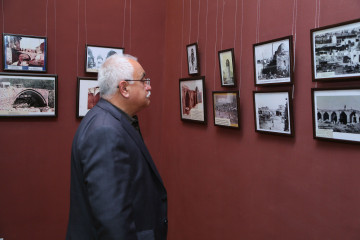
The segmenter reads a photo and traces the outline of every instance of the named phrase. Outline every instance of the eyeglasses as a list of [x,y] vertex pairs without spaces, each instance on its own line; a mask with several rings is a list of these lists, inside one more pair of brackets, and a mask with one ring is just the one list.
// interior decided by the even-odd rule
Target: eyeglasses
[[135,80],[127,79],[124,81],[139,81],[144,83],[142,84],[145,84],[149,86],[150,86],[150,78],[146,78],[139,80]]

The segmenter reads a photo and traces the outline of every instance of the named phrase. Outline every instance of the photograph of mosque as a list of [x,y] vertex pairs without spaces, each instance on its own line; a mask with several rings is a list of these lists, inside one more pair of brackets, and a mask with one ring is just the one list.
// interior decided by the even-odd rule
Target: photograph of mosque
[[236,86],[235,75],[236,75],[235,70],[234,49],[233,48],[224,50],[218,52],[219,61],[219,65],[221,81],[221,86],[224,87],[232,87]]
[[287,84],[292,82],[292,36],[288,36],[283,38],[282,38],[260,43],[254,45],[254,59],[255,81],[255,85],[276,84]]
[[335,90],[317,89],[312,89],[313,105],[314,137],[320,138],[337,139],[339,140],[354,141],[360,142],[360,89],[339,89]]
[[311,29],[312,43],[313,80],[333,80],[337,78],[360,78],[360,22],[358,21],[334,26],[328,26],[317,29]]
[[180,79],[180,92],[181,114],[181,120],[188,120],[200,122],[205,122],[205,113],[204,92],[205,94],[204,87],[204,77],[196,78]]

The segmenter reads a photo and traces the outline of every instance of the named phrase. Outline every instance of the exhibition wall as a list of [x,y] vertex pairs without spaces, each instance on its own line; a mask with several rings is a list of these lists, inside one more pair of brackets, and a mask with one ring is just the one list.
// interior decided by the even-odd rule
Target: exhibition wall
[[[359,18],[360,4],[358,0],[256,0],[152,0],[96,1],[92,0],[64,1],[49,0],[41,1],[1,1],[0,27],[4,33],[44,36],[48,36],[48,74],[58,74],[58,118],[0,118],[0,207],[0,239],[64,239],[68,217],[70,176],[70,149],[73,136],[81,120],[76,118],[76,86],[77,76],[94,77],[94,74],[85,73],[85,44],[126,48],[124,52],[137,56],[151,79],[151,106],[139,115],[142,134],[168,190],[169,240],[197,239],[201,240],[236,239],[358,239],[360,234],[360,200],[358,163],[359,145],[313,140],[312,119],[311,88],[360,86],[360,81],[332,82],[312,82],[311,63],[310,29]],[[289,86],[254,86],[253,44],[283,37],[293,35],[295,65],[292,94],[295,129],[293,137],[255,133],[253,91],[268,90],[286,90]],[[186,45],[198,42],[200,62],[200,76],[205,76],[207,124],[180,121],[179,78],[188,78]],[[215,91],[238,90],[240,97],[240,129],[233,129],[214,126],[211,93]],[[234,47],[237,87],[227,88],[221,86],[217,51]]]

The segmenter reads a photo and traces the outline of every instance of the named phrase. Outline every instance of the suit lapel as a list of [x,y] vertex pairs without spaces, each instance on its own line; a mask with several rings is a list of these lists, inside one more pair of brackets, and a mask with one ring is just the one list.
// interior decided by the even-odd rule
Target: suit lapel
[[123,127],[135,142],[140,149],[143,155],[147,162],[150,166],[153,171],[164,188],[165,188],[163,182],[157,169],[152,159],[150,154],[147,149],[140,134],[130,123],[117,108],[107,101],[103,99],[99,99],[101,100],[97,103],[97,106],[107,111],[120,121],[123,126]]

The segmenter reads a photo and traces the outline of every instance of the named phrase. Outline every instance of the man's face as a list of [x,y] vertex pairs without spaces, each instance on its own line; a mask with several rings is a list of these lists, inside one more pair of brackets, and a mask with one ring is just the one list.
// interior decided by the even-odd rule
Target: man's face
[[[144,83],[144,82],[139,81],[135,81],[131,84],[129,84],[130,89],[131,87],[130,97],[131,103],[138,108],[138,111],[150,105],[150,96],[148,96],[151,90],[151,86]],[[130,63],[134,66],[133,80],[140,80],[144,79],[145,75],[145,72],[141,65],[136,61],[130,59]]]

